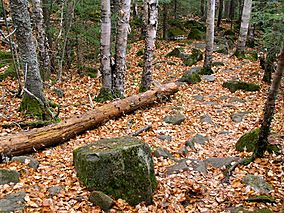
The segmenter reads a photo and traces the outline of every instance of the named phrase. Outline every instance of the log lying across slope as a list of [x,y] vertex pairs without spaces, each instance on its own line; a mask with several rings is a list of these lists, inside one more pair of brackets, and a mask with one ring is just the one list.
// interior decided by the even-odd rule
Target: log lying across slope
[[93,129],[98,126],[109,120],[123,115],[123,114],[132,112],[141,107],[145,107],[160,101],[162,97],[170,96],[178,91],[178,86],[174,83],[170,83],[161,86],[161,87],[136,95],[131,96],[124,99],[115,101],[104,105],[96,109],[90,111],[82,115],[78,115],[54,125],[43,127],[38,129],[34,129],[28,132],[21,132],[17,134],[5,136],[0,138],[0,154],[10,156],[18,155],[35,151],[64,142],[88,130]]

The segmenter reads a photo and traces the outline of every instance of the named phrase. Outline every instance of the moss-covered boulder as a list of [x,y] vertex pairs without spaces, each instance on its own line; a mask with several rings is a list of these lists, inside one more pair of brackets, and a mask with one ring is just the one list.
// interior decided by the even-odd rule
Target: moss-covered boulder
[[133,137],[121,137],[119,138],[113,138],[100,140],[94,143],[75,149],[73,153],[74,164],[76,169],[78,178],[84,183],[88,189],[93,190],[101,191],[116,198],[121,198],[127,201],[131,205],[136,205],[141,202],[151,203],[152,199],[152,195],[157,186],[157,182],[155,177],[152,157],[150,147],[142,141]]
[[203,59],[203,55],[201,50],[193,48],[192,51],[193,52],[189,55],[186,56],[188,57],[185,57],[183,61],[185,66],[191,66],[195,64],[199,61]]
[[246,133],[240,137],[235,146],[237,151],[242,151],[246,150],[246,151],[250,152],[254,151],[258,138],[260,130],[261,129],[257,128],[251,131]]
[[20,174],[17,171],[13,170],[0,169],[0,185],[5,184],[12,183],[10,182],[14,183],[18,183],[19,181]]
[[201,40],[205,39],[206,35],[205,32],[202,31],[197,28],[192,28],[189,33],[187,37],[189,39],[197,40]]
[[184,27],[184,28],[188,29],[192,29],[194,28],[200,30],[198,31],[206,32],[206,27],[205,23],[199,22],[193,19],[191,19],[186,21],[185,21],[183,25]]
[[180,37],[187,37],[185,36],[186,34],[186,33],[183,29],[175,27],[174,28],[170,28],[168,31],[168,38],[172,40],[179,40]]
[[180,82],[184,82],[190,84],[195,84],[201,81],[201,77],[200,77],[199,73],[202,69],[203,68],[197,69],[198,68],[193,68],[190,70],[185,72],[182,77],[177,81]]
[[179,58],[183,58],[187,56],[186,55],[183,51],[184,51],[184,49],[180,47],[177,47],[175,48],[165,56],[167,57],[171,57],[171,56]]
[[252,83],[245,82],[241,81],[237,81],[232,80],[225,82],[224,82],[222,86],[225,88],[227,88],[231,91],[229,92],[236,92],[237,90],[252,91],[258,91],[260,90],[260,86],[256,84]]

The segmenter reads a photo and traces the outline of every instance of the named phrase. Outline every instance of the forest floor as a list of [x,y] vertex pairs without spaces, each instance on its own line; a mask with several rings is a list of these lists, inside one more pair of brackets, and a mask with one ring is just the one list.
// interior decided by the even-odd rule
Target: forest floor
[[[244,157],[252,154],[247,152],[239,152],[235,150],[235,144],[242,134],[259,126],[263,115],[263,108],[269,86],[261,81],[263,74],[258,62],[246,60],[241,61],[223,54],[214,53],[214,61],[224,62],[224,66],[213,67],[216,80],[212,82],[203,81],[193,85],[181,84],[179,92],[174,95],[169,102],[157,104],[148,108],[138,110],[115,120],[111,120],[99,127],[75,138],[61,145],[43,150],[31,155],[40,162],[38,169],[31,169],[26,165],[15,162],[11,162],[0,164],[0,168],[14,169],[21,172],[20,182],[16,184],[6,184],[0,186],[0,198],[9,193],[23,191],[27,193],[25,198],[27,207],[24,212],[99,212],[100,208],[88,201],[89,193],[87,189],[79,183],[73,164],[72,152],[76,148],[100,139],[127,135],[149,124],[153,125],[151,130],[143,133],[138,137],[148,143],[154,150],[159,147],[167,150],[177,159],[190,158],[200,160],[204,160],[211,157]],[[229,208],[242,206],[248,210],[254,210],[258,208],[267,208],[275,212],[284,212],[284,174],[283,155],[266,154],[264,158],[258,159],[247,166],[240,166],[234,171],[229,184],[222,183],[224,168],[215,168],[209,165],[207,175],[191,170],[166,175],[167,168],[176,162],[170,159],[154,157],[155,172],[159,184],[153,198],[153,205],[142,204],[132,207],[122,200],[117,200],[111,212],[230,212]],[[69,118],[74,115],[80,115],[92,108],[88,96],[95,97],[100,87],[99,79],[68,73],[62,82],[46,88],[46,96],[51,100],[61,105],[61,112],[59,116],[62,120]],[[184,45],[184,42],[166,42],[158,41],[153,76],[156,84],[176,81],[189,67],[184,66],[179,58],[164,56],[178,45]],[[15,80],[8,79],[1,82],[0,101],[0,123],[25,121],[25,119],[17,110],[21,100],[8,91],[17,89],[17,84]],[[138,93],[138,89],[142,69],[137,65],[143,58],[136,55],[137,51],[143,47],[143,42],[132,43],[129,51],[127,61],[126,92],[127,96]],[[243,183],[242,178],[249,174],[261,176],[275,188],[270,194],[274,199],[275,203],[247,202],[248,197],[258,193]],[[284,153],[284,124],[284,92],[283,85],[277,102],[276,111],[272,125],[272,131],[283,137],[274,137],[270,140],[281,144]],[[237,79],[260,84],[262,89],[257,92],[248,92],[238,91],[233,93],[222,87],[222,83],[231,79]],[[197,145],[185,155],[180,152],[186,141],[197,134],[201,134],[210,140],[204,145]],[[164,117],[173,113],[176,108],[186,116],[186,120],[179,125],[168,124],[163,121]],[[0,137],[21,131],[20,127],[15,127],[7,129],[0,127]],[[233,122],[231,116],[237,112],[249,112],[241,122]],[[56,195],[50,196],[48,189],[53,186],[61,186],[62,190]],[[53,91],[54,87],[61,88],[65,94],[63,98],[58,98]],[[158,139],[159,131],[172,137],[170,141]],[[200,118],[205,115],[209,115],[214,123],[202,122]],[[184,47],[189,52],[195,43]],[[194,66],[202,66],[204,61],[200,61]],[[202,96],[202,100],[194,99],[196,95]],[[188,193],[193,191],[197,195],[192,197]],[[103,105],[94,102],[95,107]]]

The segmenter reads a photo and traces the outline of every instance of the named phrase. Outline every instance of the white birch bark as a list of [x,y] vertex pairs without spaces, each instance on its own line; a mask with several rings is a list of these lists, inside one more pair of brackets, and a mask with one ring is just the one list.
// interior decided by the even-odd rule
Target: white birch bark
[[146,31],[145,43],[144,60],[144,66],[143,70],[141,83],[140,90],[143,91],[150,89],[152,82],[153,59],[157,29],[158,23],[158,0],[144,0],[144,16]]
[[100,53],[102,81],[102,89],[108,92],[112,92],[112,81],[111,60],[111,15],[110,0],[101,0],[101,38],[100,36],[101,48]]
[[42,76],[45,81],[47,79],[50,74],[50,61],[49,52],[48,54],[49,47],[45,32],[44,20],[43,16],[43,12],[41,4],[41,0],[32,0],[33,10],[33,20],[35,24],[36,34],[38,46],[39,65],[42,72]]
[[120,0],[119,5],[120,9],[119,10],[117,25],[116,46],[115,64],[115,68],[113,72],[113,92],[115,96],[120,97],[124,97],[124,83],[126,64],[126,60],[127,40],[128,34],[130,30],[129,22],[131,5],[131,0]]
[[206,26],[207,24],[206,35],[206,42],[205,55],[204,64],[204,68],[209,69],[211,69],[212,59],[213,48],[214,42],[214,26],[215,8],[215,0],[208,0],[207,13]]
[[238,42],[236,53],[240,53],[244,52],[247,38],[248,31],[250,19],[252,7],[252,0],[245,0],[244,3],[242,14],[242,18],[240,30]]

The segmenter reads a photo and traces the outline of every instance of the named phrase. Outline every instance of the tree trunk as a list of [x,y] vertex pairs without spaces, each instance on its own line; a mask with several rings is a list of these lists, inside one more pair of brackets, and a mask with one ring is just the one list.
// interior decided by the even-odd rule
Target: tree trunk
[[115,97],[124,97],[124,83],[126,64],[126,59],[127,41],[127,37],[130,30],[129,21],[130,16],[130,12],[131,0],[120,0],[119,4],[120,8],[118,16],[117,26],[116,45],[115,50],[116,48],[115,61],[115,68],[113,72],[113,93]]
[[242,20],[241,25],[238,42],[236,53],[237,56],[244,53],[245,49],[246,42],[247,38],[248,30],[250,19],[252,4],[252,0],[245,0],[242,15]]
[[35,24],[38,47],[39,64],[40,66],[41,76],[44,81],[48,79],[50,75],[50,59],[48,51],[49,49],[48,43],[45,32],[45,28],[44,21],[43,12],[40,0],[32,0],[33,10],[33,20]]
[[255,158],[259,157],[263,157],[264,154],[267,149],[268,145],[268,137],[270,132],[270,128],[274,113],[275,103],[278,92],[280,87],[281,81],[284,71],[284,40],[283,40],[281,52],[279,56],[277,70],[274,77],[266,102],[264,109],[264,115],[261,127],[260,129],[259,138],[257,142],[255,151],[254,152],[254,156]]
[[235,12],[235,0],[231,0],[230,2],[229,15],[230,20],[231,24],[231,30],[233,28],[233,24]]
[[204,17],[205,15],[205,9],[204,11],[205,4],[205,0],[200,0],[200,7],[201,17]]
[[164,22],[162,24],[163,28],[163,38],[164,40],[168,40],[168,5],[167,3],[163,3],[163,17],[162,21]]
[[104,95],[105,93],[110,94],[112,93],[112,81],[111,60],[111,15],[110,0],[101,0],[101,36],[100,41],[101,45],[100,56],[101,64],[102,84],[102,88],[100,92],[100,95]]
[[221,23],[223,12],[223,8],[224,0],[220,0],[219,3],[219,9],[218,14],[217,27],[219,28]]
[[206,26],[207,24],[206,35],[206,45],[205,52],[204,67],[207,71],[210,70],[211,72],[212,57],[214,41],[214,26],[215,8],[215,0],[208,0],[207,15]]
[[54,125],[32,130],[28,132],[22,132],[15,135],[1,137],[0,142],[0,153],[5,156],[10,156],[24,154],[30,152],[34,152],[52,145],[53,146],[66,141],[88,130],[93,129],[97,126],[102,124],[107,121],[116,117],[122,116],[126,113],[130,113],[139,108],[148,106],[153,104],[160,100],[161,97],[167,97],[178,91],[178,86],[174,83],[170,83],[138,95],[136,95],[104,105],[98,108],[79,116],[78,115]]
[[38,61],[35,47],[32,36],[32,31],[30,18],[28,10],[28,1],[24,0],[10,0],[10,5],[12,13],[12,17],[16,28],[16,35],[20,53],[22,58],[23,64],[24,69],[25,67],[25,92],[21,104],[20,109],[21,111],[33,116],[37,116],[44,119],[46,115],[44,108],[46,106],[46,102],[43,91],[43,85],[42,80],[40,74]]
[[158,0],[145,0],[144,3],[144,12],[146,27],[145,49],[144,54],[144,65],[141,82],[140,91],[145,91],[149,89],[152,83],[153,56],[155,45],[156,36],[158,23]]

